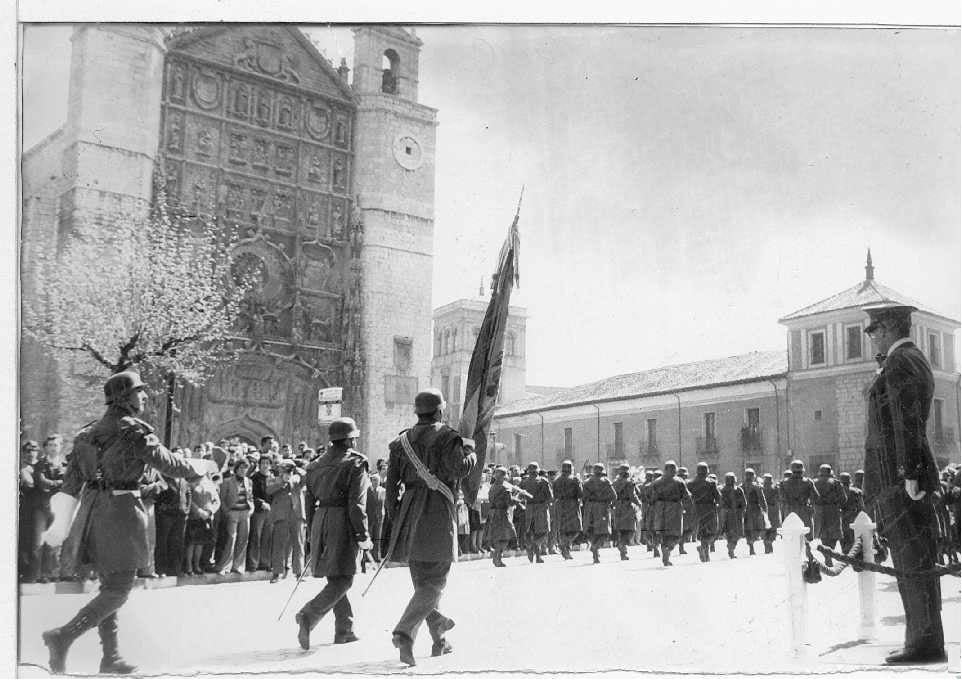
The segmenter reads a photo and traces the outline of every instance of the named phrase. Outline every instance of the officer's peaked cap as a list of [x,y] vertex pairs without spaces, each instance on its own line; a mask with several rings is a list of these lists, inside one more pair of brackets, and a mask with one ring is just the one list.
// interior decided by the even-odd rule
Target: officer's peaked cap
[[879,323],[889,320],[900,320],[911,319],[911,314],[918,310],[916,307],[892,301],[884,301],[863,306],[861,310],[868,314],[870,319],[870,323],[865,329],[865,333],[870,333],[877,329]]

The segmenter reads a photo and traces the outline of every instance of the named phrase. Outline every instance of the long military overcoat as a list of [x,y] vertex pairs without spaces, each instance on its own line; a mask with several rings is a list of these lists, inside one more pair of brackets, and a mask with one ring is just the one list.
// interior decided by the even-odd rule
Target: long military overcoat
[[554,509],[554,514],[559,533],[570,535],[577,534],[582,531],[582,515],[581,502],[583,495],[582,482],[577,476],[561,474],[553,483],[553,490],[555,498]]
[[[457,561],[457,520],[454,506],[438,491],[430,490],[418,474],[415,465],[410,462],[399,439],[390,442],[386,490],[385,509],[390,518],[395,549],[392,559],[399,561]],[[415,454],[428,470],[457,497],[460,481],[469,475],[476,462],[475,453],[465,451],[461,437],[457,431],[441,423],[422,418],[415,426],[399,435],[409,438]]]
[[721,488],[720,519],[721,532],[728,541],[732,542],[744,537],[744,513],[746,505],[746,501],[743,489],[738,486],[726,486]]
[[652,488],[653,507],[652,505],[654,531],[668,536],[677,537],[682,535],[683,527],[683,503],[686,498],[690,498],[690,493],[686,484],[682,479],[666,475],[655,481]]
[[88,565],[100,573],[131,571],[147,568],[150,559],[147,534],[148,516],[140,495],[129,491],[138,489],[138,482],[149,468],[155,468],[168,477],[196,479],[198,474],[186,459],[162,446],[149,424],[112,406],[100,420],[87,426],[76,435],[65,475],[62,492],[79,498],[79,505],[66,542],[78,547],[74,564],[78,574],[82,574]]
[[616,494],[616,500],[613,525],[614,531],[635,531],[637,524],[637,510],[640,506],[641,502],[637,494],[637,487],[631,479],[618,477],[612,484]]
[[593,476],[584,482],[583,486],[584,498],[584,531],[590,537],[606,536],[611,534],[611,504],[616,498],[615,491],[607,477],[597,477]]
[[694,521],[693,530],[696,538],[700,540],[712,540],[718,535],[718,515],[717,511],[720,498],[718,487],[706,477],[697,477],[688,482],[688,488],[692,498]]
[[744,530],[746,535],[750,537],[760,537],[768,527],[766,523],[768,510],[767,501],[761,485],[756,482],[751,484],[743,483],[741,487],[745,497],[746,505],[744,517]]
[[544,535],[550,531],[550,520],[549,509],[554,497],[551,483],[546,478],[526,476],[519,485],[533,497],[527,500],[525,508],[525,517],[524,524],[525,532],[537,536]]
[[369,539],[366,508],[370,478],[366,471],[367,461],[365,455],[353,450],[339,452],[331,449],[307,466],[304,484],[304,503],[312,517],[310,533],[310,552],[306,566],[315,577],[354,575],[357,571],[358,543]]
[[490,507],[486,531],[488,540],[493,543],[501,541],[510,542],[518,537],[512,520],[514,503],[508,486],[503,481],[501,484],[491,483],[488,496]]

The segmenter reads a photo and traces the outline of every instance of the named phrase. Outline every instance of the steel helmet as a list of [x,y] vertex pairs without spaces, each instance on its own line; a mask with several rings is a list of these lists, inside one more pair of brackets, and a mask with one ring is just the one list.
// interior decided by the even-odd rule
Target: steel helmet
[[359,437],[360,433],[354,420],[348,417],[343,417],[335,420],[328,426],[328,437],[330,441],[334,442],[350,438]]
[[144,389],[148,386],[141,379],[139,374],[133,371],[123,371],[110,376],[104,385],[105,402],[109,405],[114,403],[119,400],[124,398],[136,390],[140,389]]

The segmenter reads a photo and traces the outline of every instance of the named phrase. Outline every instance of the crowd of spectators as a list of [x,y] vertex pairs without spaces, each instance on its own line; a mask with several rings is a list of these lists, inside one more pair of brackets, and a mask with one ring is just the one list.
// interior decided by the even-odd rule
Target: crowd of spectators
[[[188,458],[209,460],[206,474],[193,483],[149,471],[141,481],[140,495],[148,515],[148,533],[153,561],[139,577],[186,576],[207,573],[235,574],[268,570],[272,583],[301,571],[305,562],[307,530],[314,510],[305,504],[304,479],[307,466],[324,451],[323,446],[311,448],[303,441],[294,447],[265,436],[259,446],[235,441],[210,442],[176,450]],[[78,568],[76,550],[69,539],[59,548],[43,544],[43,533],[53,520],[49,498],[62,486],[66,463],[61,436],[51,435],[40,444],[29,440],[22,445],[19,472],[19,538],[18,561],[20,580],[26,583],[74,580],[84,567]],[[482,485],[474,503],[467,503],[462,492],[457,497],[456,513],[460,553],[484,555],[492,548],[486,537],[491,468],[484,469]],[[384,510],[387,461],[379,458],[370,472],[372,482],[367,502],[368,527],[375,548],[364,555],[362,567],[384,558],[390,532]],[[957,553],[959,518],[959,469],[957,464],[943,472],[942,513],[946,538],[946,554]],[[517,536],[509,548],[525,549],[523,498],[513,510]],[[631,468],[631,477],[643,499],[645,485],[658,478],[659,471]],[[523,475],[519,466],[508,469],[507,481],[520,486]],[[643,541],[643,508],[639,506],[636,544]],[[558,472],[541,470],[537,472],[553,483]],[[554,554],[557,536],[553,531],[548,543]]]

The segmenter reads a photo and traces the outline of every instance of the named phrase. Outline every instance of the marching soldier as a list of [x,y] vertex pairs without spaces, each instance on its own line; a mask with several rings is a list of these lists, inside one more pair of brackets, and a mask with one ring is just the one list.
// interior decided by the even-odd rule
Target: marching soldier
[[[386,510],[392,518],[392,541],[395,547],[394,559],[408,562],[414,589],[411,600],[394,629],[392,641],[403,663],[414,667],[413,643],[422,622],[426,622],[432,639],[432,657],[450,653],[452,648],[443,635],[454,626],[454,621],[442,615],[438,608],[452,563],[457,559],[457,528],[455,502],[460,480],[468,476],[476,463],[474,443],[443,423],[445,403],[440,390],[432,388],[416,395],[414,405],[418,423],[403,432],[390,445],[386,498]],[[399,500],[402,484],[404,492]]]
[[616,495],[611,483],[606,476],[605,466],[599,462],[592,466],[592,476],[584,482],[583,488],[584,508],[584,528],[589,540],[594,564],[600,563],[599,551],[602,544],[611,536],[611,516],[610,509],[612,504],[616,499]]
[[[679,542],[679,554],[687,554],[684,545],[692,540],[694,521],[694,511],[690,496],[683,500],[683,532]],[[677,477],[687,485],[689,482],[689,476],[687,468],[683,467],[679,467]]]
[[746,506],[744,520],[744,529],[746,541],[749,547],[749,556],[755,555],[754,542],[764,537],[766,530],[771,526],[768,517],[768,511],[767,502],[761,486],[755,480],[755,471],[751,468],[747,468],[744,473],[744,480],[741,488],[745,496]]
[[[548,555],[554,555],[558,554],[559,546],[560,545],[558,523],[555,500],[549,504],[549,520],[550,528],[548,536]],[[559,475],[558,470],[549,470],[547,473],[547,479],[552,488],[552,493],[554,493],[554,484]]]
[[562,462],[560,475],[553,484],[555,515],[557,521],[560,551],[565,560],[573,559],[571,552],[572,541],[582,532],[582,516],[581,503],[583,496],[583,489],[581,480],[574,474],[572,461],[566,460]]
[[673,566],[669,559],[671,550],[682,536],[683,512],[683,504],[686,498],[690,498],[689,490],[683,481],[675,476],[677,467],[674,461],[665,462],[663,476],[653,484],[654,516],[654,528],[662,550],[661,554],[663,566]]
[[502,554],[512,540],[516,538],[516,532],[512,519],[515,500],[510,485],[506,483],[507,470],[502,466],[497,466],[492,471],[492,477],[489,492],[490,511],[487,524],[488,540],[491,546],[493,563],[495,567],[507,567],[502,560]]
[[[186,459],[162,446],[150,425],[140,419],[147,402],[146,386],[136,372],[124,371],[111,376],[103,386],[107,410],[101,419],[87,426],[76,435],[61,491],[50,500],[55,512],[55,522],[48,531],[48,545],[60,545],[67,531],[78,550],[76,565],[93,564],[101,583],[99,593],[66,624],[43,633],[43,640],[49,651],[50,671],[55,674],[64,674],[67,654],[72,643],[87,630],[97,626],[103,651],[100,674],[129,674],[137,669],[119,656],[117,612],[127,600],[134,583],[137,570],[145,568],[148,562],[147,515],[139,491],[139,481],[151,467],[168,477],[196,479],[201,476]],[[72,510],[79,495],[79,509],[71,525]]]
[[559,538],[559,548],[564,559],[573,559],[571,553],[571,544],[582,532],[582,513],[581,504],[583,496],[583,489],[582,482],[578,476],[573,473],[573,464],[569,459],[562,462],[561,473],[553,484],[553,491],[555,498],[554,506]]
[[786,518],[789,514],[794,513],[802,520],[804,526],[809,527],[808,538],[812,539],[812,510],[814,503],[818,498],[818,492],[812,480],[804,475],[805,469],[804,463],[797,459],[791,462],[789,471],[790,476],[782,481],[780,485],[780,497],[782,504],[782,517]]
[[[814,485],[819,494],[814,503],[813,519],[815,527],[815,534],[821,544],[834,550],[843,539],[842,533],[841,514],[847,500],[844,487],[833,477],[831,465],[824,464],[819,467],[819,473]],[[827,566],[832,566],[833,560],[827,554],[825,560]]]
[[521,487],[532,497],[526,502],[524,523],[528,558],[530,563],[536,559],[539,564],[544,562],[543,558],[547,550],[547,536],[550,529],[549,509],[554,497],[551,485],[544,477],[540,476],[540,465],[536,462],[530,462],[526,469],[527,476],[522,480]]
[[652,487],[654,478],[654,474],[652,470],[646,470],[644,480],[640,486],[638,493],[641,501],[642,515],[640,519],[641,531],[641,538],[642,542],[646,547],[647,552],[653,552],[656,557],[660,554],[657,548],[654,533],[651,529],[651,525],[653,521],[652,504],[653,504],[652,493]]
[[622,560],[628,560],[628,547],[634,535],[637,521],[636,516],[636,508],[642,503],[638,497],[635,484],[629,477],[630,469],[629,465],[623,464],[618,467],[618,476],[613,485],[616,496],[616,502],[614,516],[614,528],[617,533],[617,544]]
[[842,552],[847,554],[855,543],[854,531],[851,526],[857,516],[865,508],[862,490],[851,485],[851,477],[849,473],[843,471],[839,476],[840,481],[846,493],[846,500],[841,510],[842,538]]
[[769,473],[764,473],[762,489],[768,509],[767,513],[769,521],[769,527],[766,529],[763,540],[765,553],[769,554],[773,552],[773,545],[777,535],[777,531],[781,524],[778,488],[773,485],[773,476]]
[[717,510],[720,496],[716,483],[708,478],[709,467],[707,463],[701,462],[696,467],[696,477],[688,483],[688,489],[692,499],[695,538],[699,541],[698,550],[700,562],[710,562],[709,554],[711,545],[717,536],[718,530]]
[[728,554],[731,559],[735,559],[734,549],[737,545],[738,540],[744,536],[744,514],[747,503],[743,489],[735,484],[736,478],[734,473],[728,471],[725,475],[725,483],[721,491],[720,514],[720,525],[727,541]]
[[[932,371],[924,354],[910,340],[913,307],[885,303],[864,308],[871,320],[865,330],[881,354],[880,368],[868,394],[864,492],[865,504],[873,508],[880,535],[887,539],[895,569],[900,571],[933,569],[937,556],[937,526],[933,496],[939,489],[938,469],[926,438],[926,428],[934,390]],[[904,649],[885,658],[887,664],[943,663],[946,659],[941,613],[941,593],[938,577],[927,579],[896,578],[905,613],[906,627]]]
[[311,549],[306,567],[315,577],[326,577],[325,587],[294,616],[298,626],[298,642],[304,650],[310,649],[310,632],[329,611],[333,610],[335,619],[335,644],[351,643],[358,639],[353,630],[353,612],[347,596],[357,570],[357,557],[360,550],[370,550],[373,546],[368,532],[367,499],[371,482],[367,470],[368,465],[366,457],[354,449],[360,432],[352,418],[339,418],[328,426],[330,445],[322,456],[314,460],[307,468],[305,476],[305,506],[309,513]]

